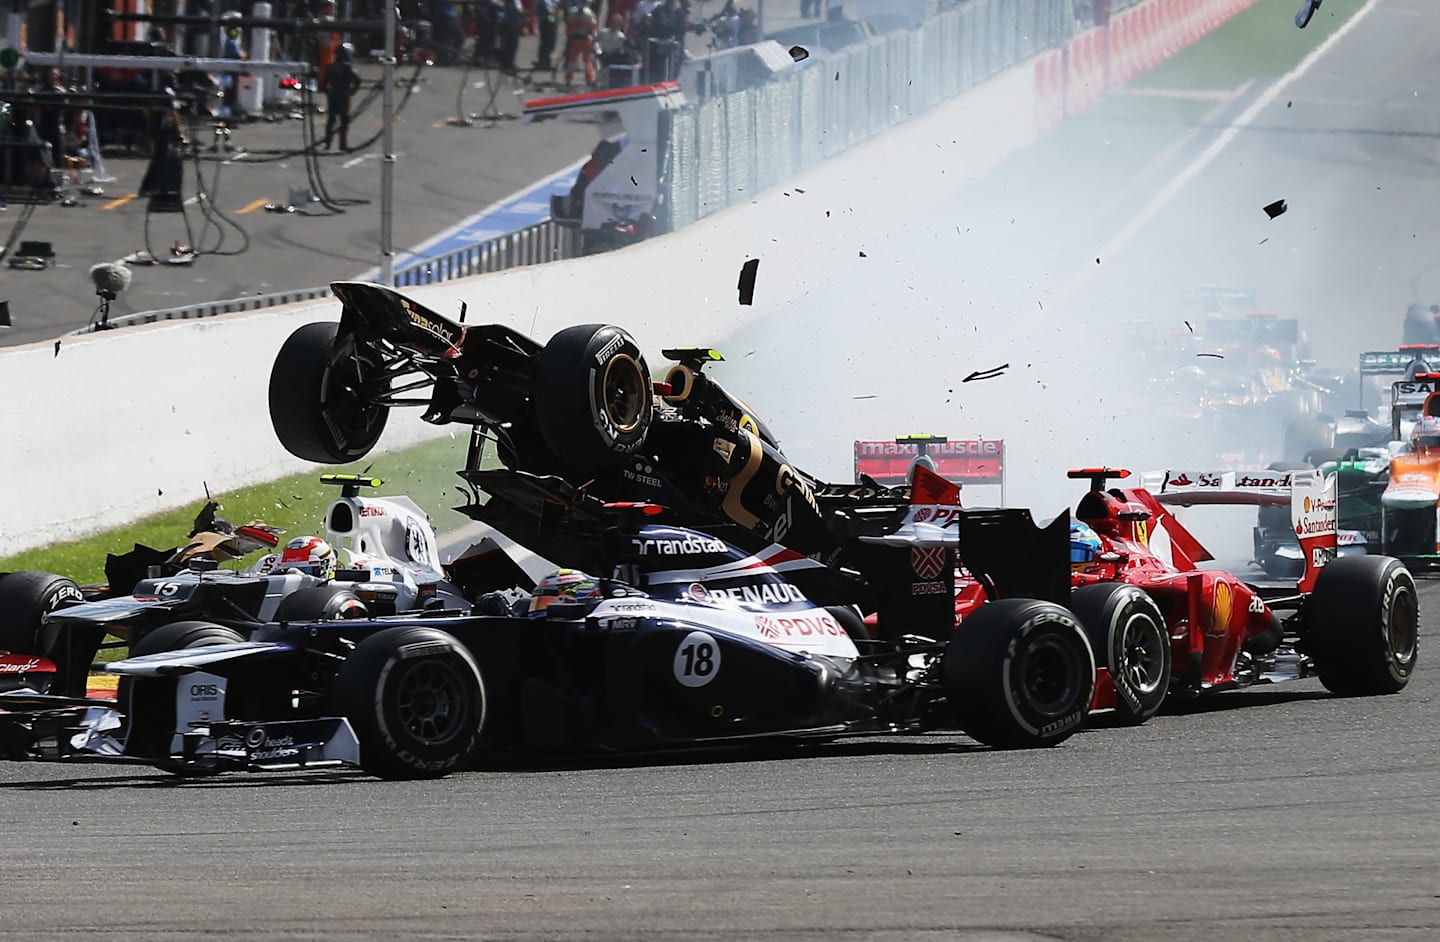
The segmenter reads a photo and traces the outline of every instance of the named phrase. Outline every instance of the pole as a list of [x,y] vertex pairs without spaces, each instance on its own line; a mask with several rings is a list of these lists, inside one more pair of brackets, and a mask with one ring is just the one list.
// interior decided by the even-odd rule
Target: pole
[[383,125],[382,142],[383,153],[381,169],[380,283],[392,287],[394,257],[392,239],[393,194],[393,175],[396,158],[394,151],[394,123],[395,103],[394,98],[396,30],[396,9],[394,0],[386,0],[383,80]]

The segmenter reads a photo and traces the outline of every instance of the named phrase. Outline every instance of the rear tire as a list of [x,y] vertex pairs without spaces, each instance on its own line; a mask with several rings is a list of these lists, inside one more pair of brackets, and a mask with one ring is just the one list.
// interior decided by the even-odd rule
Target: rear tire
[[1153,600],[1138,586],[1112,583],[1080,587],[1072,593],[1070,608],[1083,626],[1097,663],[1109,671],[1116,692],[1115,717],[1125,725],[1141,725],[1158,712],[1168,693],[1172,669],[1172,654],[1168,632],[1163,616]]
[[1057,745],[1083,726],[1093,697],[1095,682],[1095,660],[1080,623],[1067,609],[1053,603],[1027,599],[1008,599],[987,603],[963,621],[950,638],[942,668],[942,681],[953,715],[967,735],[995,748],[1021,748]]
[[575,470],[585,471],[617,465],[642,445],[649,428],[653,406],[653,389],[650,374],[637,343],[629,333],[618,327],[592,324],[570,327],[555,334],[537,356],[534,402],[539,430],[548,448],[561,462]]
[[1313,660],[1322,683],[1329,691],[1346,696],[1362,696],[1397,693],[1407,685],[1418,658],[1418,599],[1413,576],[1400,560],[1382,556],[1354,556],[1332,560],[1320,571],[1313,594],[1306,600],[1304,650]]
[[335,682],[335,695],[340,714],[348,718],[359,742],[361,767],[368,773],[384,779],[434,779],[458,770],[475,751],[485,724],[486,700],[483,678],[473,657],[452,635],[433,628],[401,626],[381,631],[364,639],[348,657]]
[[293,332],[277,353],[269,382],[269,407],[272,425],[282,445],[295,457],[319,463],[340,464],[361,459],[374,447],[386,426],[389,407],[374,404],[365,388],[374,383],[372,376],[384,366],[376,352],[358,346],[352,336],[340,337],[338,323],[322,322],[304,325]]

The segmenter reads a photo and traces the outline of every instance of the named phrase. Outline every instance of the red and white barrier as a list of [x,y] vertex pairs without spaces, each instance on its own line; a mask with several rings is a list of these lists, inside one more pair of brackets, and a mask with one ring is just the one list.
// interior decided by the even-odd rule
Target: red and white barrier
[[1064,48],[1038,56],[1034,65],[1037,132],[1044,133],[1099,101],[1107,91],[1122,87],[1137,75],[1151,69],[1214,30],[1259,0],[1151,0],[1116,14],[1107,25],[1089,29],[1073,38]]

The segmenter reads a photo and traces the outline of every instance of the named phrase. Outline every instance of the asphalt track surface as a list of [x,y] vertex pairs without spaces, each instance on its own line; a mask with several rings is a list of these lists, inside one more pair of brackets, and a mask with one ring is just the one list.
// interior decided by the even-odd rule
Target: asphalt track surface
[[[314,190],[301,155],[305,132],[299,119],[241,124],[232,134],[230,155],[209,152],[215,136],[207,123],[188,130],[202,148],[202,170],[214,207],[247,232],[248,245],[232,226],[208,227],[198,205],[191,203],[184,213],[147,213],[148,199],[135,197],[149,161],[143,157],[106,156],[107,171],[116,178],[101,197],[79,196],[79,205],[39,204],[19,238],[53,243],[57,265],[39,272],[0,268],[0,300],[8,300],[14,327],[0,331],[0,347],[51,339],[89,324],[97,303],[88,268],[144,249],[165,258],[176,240],[208,251],[192,265],[135,267],[133,285],[111,306],[113,315],[313,287],[371,272],[379,263],[379,199],[381,148],[378,140],[352,153],[318,151],[320,180],[340,209],[311,202],[292,215],[266,212],[264,203],[287,204],[293,190]],[[424,69],[407,100],[405,88],[397,88],[396,154],[393,236],[398,268],[405,264],[404,252],[465,218],[588,156],[600,137],[594,120],[584,115],[529,124],[517,120],[527,99],[583,91],[583,84],[568,89],[548,73],[522,72],[517,82],[492,71],[437,67]],[[357,97],[350,143],[357,145],[377,136],[381,125],[379,96],[362,112],[360,102],[381,77],[378,66],[360,69],[367,83]],[[799,0],[767,0],[766,29],[778,30],[810,21],[799,17]],[[8,239],[24,207],[12,202],[0,215],[0,244]],[[446,122],[461,112],[467,115],[502,114],[507,118],[460,127]],[[524,69],[535,60],[536,39],[525,37],[516,60]],[[197,184],[195,165],[187,160],[182,193],[193,200]],[[691,55],[704,55],[710,34],[689,37]],[[707,0],[695,9],[707,18],[720,10],[719,0]],[[397,68],[397,77],[409,81],[413,68]],[[324,115],[316,117],[316,135],[323,135]]]
[[[1313,681],[1225,694],[1137,729],[1094,728],[1046,752],[994,753],[960,738],[873,739],[781,757],[752,753],[457,776],[435,783],[384,784],[353,774],[218,779],[184,785],[139,770],[35,765],[0,765],[0,824],[8,838],[0,936],[40,940],[98,930],[113,938],[158,938],[216,934],[314,938],[690,938],[1103,940],[1264,938],[1278,940],[1434,939],[1440,922],[1440,819],[1436,812],[1440,687],[1426,655],[1440,633],[1437,584],[1422,580],[1422,653],[1416,678],[1398,697],[1334,699]],[[1256,146],[1245,163],[1264,178],[1233,197],[1238,214],[1286,197],[1292,209],[1251,241],[1249,231],[1187,240],[1186,251],[1206,254],[1166,279],[1156,298],[1202,280],[1239,280],[1243,259],[1271,248],[1290,225],[1280,271],[1253,263],[1257,290],[1313,291],[1327,299],[1350,297],[1383,316],[1360,339],[1398,327],[1398,317],[1434,243],[1433,114],[1422,102],[1434,87],[1433,16],[1419,0],[1386,0],[1174,199],[1222,217],[1241,173],[1230,149]],[[1204,218],[1169,208],[1113,259],[1117,265],[1171,264],[1166,220]],[[1305,219],[1314,199],[1326,206],[1325,221]]]
[[[1413,682],[1397,697],[1333,698],[1313,680],[1222,694],[1138,728],[1094,728],[1044,751],[993,752],[958,736],[866,740],[781,754],[736,753],[519,771],[462,773],[433,783],[382,783],[355,773],[221,778],[184,784],[144,769],[0,764],[0,825],[7,838],[2,938],[49,939],[96,931],[115,939],[235,935],[294,938],[795,939],[1133,940],[1262,938],[1279,940],[1430,939],[1440,924],[1440,818],[1434,814],[1440,770],[1440,678],[1423,656]],[[1422,585],[1422,648],[1436,644],[1440,586]]]

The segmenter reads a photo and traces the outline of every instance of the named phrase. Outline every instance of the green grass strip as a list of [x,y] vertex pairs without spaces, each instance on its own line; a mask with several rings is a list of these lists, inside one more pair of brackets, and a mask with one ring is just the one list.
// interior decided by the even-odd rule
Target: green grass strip
[[[386,482],[373,492],[376,496],[407,495],[428,512],[437,531],[442,532],[464,525],[469,519],[450,509],[466,502],[456,472],[464,466],[469,428],[457,425],[454,439],[447,437],[408,449],[372,457],[350,465],[319,467],[313,472],[215,495],[222,507],[220,515],[238,525],[256,519],[288,531],[281,539],[307,534],[322,535],[324,514],[331,501],[340,496],[340,488],[319,482],[321,473],[368,473]],[[0,571],[39,570],[66,575],[83,584],[104,582],[103,568],[106,554],[128,552],[136,542],[163,550],[183,543],[206,499],[201,490],[186,507],[142,519],[131,525],[74,541],[54,544],[0,559]],[[233,568],[246,568],[260,558],[258,553],[236,562]]]

